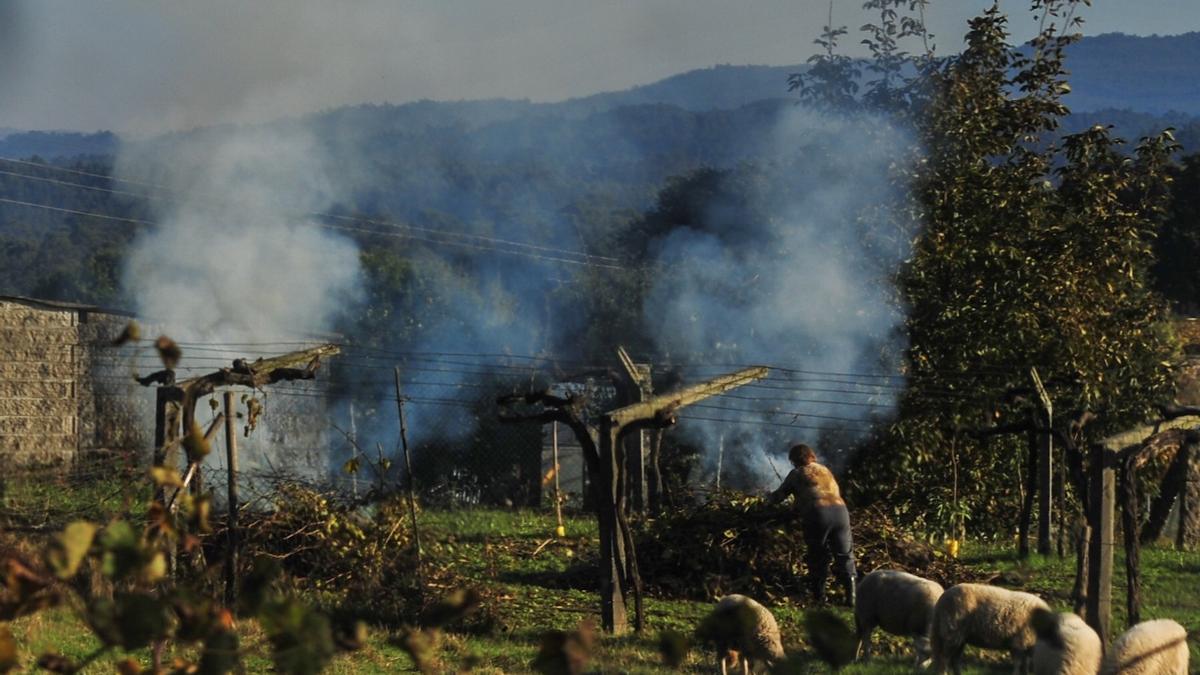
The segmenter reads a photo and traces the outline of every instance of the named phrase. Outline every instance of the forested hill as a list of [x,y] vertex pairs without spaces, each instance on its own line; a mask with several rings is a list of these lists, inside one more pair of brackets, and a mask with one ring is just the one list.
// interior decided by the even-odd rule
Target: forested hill
[[[1200,31],[1171,36],[1135,36],[1113,33],[1087,37],[1069,48],[1067,61],[1072,91],[1065,99],[1068,106],[1077,113],[1109,109],[1122,109],[1151,114],[1179,113],[1192,117],[1200,116]],[[623,91],[598,94],[565,102],[563,106],[595,110],[630,104],[666,103],[694,110],[737,107],[756,100],[780,96],[786,90],[787,75],[803,70],[805,66],[742,66],[720,65],[711,68],[689,71],[653,83]]]
[[1072,91],[1065,101],[1074,111],[1090,111],[1107,108],[1120,108],[1152,113],[1178,112],[1200,117],[1200,32],[1190,32],[1182,35],[1141,37],[1118,34],[1107,34],[1086,38],[1070,48],[1068,60]]
[[[614,229],[651,205],[667,180],[703,168],[727,169],[771,153],[780,113],[792,109],[795,98],[787,92],[787,76],[801,66],[723,66],[689,71],[645,86],[554,103],[501,100],[354,105],[265,125],[266,129],[303,125],[312,132],[350,189],[340,194],[336,210],[400,220],[418,226],[541,241],[571,249],[610,251]],[[1070,64],[1074,114],[1064,121],[1063,133],[1080,131],[1096,124],[1113,124],[1117,134],[1131,141],[1170,126],[1189,153],[1200,149],[1200,32],[1172,37],[1097,36],[1075,44]],[[0,292],[36,294],[75,300],[111,301],[117,291],[116,264],[121,256],[121,239],[105,239],[102,221],[9,203],[0,205]],[[0,130],[0,158],[40,158],[105,174],[121,141],[115,134]],[[143,205],[114,194],[61,185],[61,175],[7,165],[11,175],[0,176],[0,198],[123,217],[143,217]],[[139,171],[152,183],[165,171],[158,159],[172,156],[172,145],[216,141],[230,129],[216,126],[129,144],[146,160]]]
[[0,156],[9,157],[23,157],[38,156],[46,158],[83,156],[110,156],[116,152],[119,142],[118,136],[112,132],[82,133],[72,132],[40,131],[20,132],[10,129],[0,129]]
[[[423,101],[399,105],[353,106],[324,113],[384,130],[397,132],[461,125],[473,128],[517,119],[582,118],[627,106],[668,105],[691,111],[734,110],[759,101],[788,97],[787,76],[806,68],[801,64],[780,66],[722,65],[689,71],[625,90],[599,93],[554,103],[535,103],[523,100],[489,100],[446,102]],[[1170,36],[1133,36],[1116,33],[1087,37],[1070,47],[1068,62],[1072,91],[1065,100],[1081,119],[1094,120],[1098,111],[1122,111],[1119,122],[1139,129],[1164,122],[1180,128],[1200,117],[1200,32]],[[105,154],[114,150],[117,138],[109,133],[22,133],[15,129],[0,127],[0,156]]]

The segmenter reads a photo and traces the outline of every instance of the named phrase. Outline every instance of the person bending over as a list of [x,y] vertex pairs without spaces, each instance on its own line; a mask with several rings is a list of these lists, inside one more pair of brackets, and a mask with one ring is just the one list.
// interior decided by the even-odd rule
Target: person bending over
[[845,599],[848,606],[853,607],[856,593],[856,576],[849,514],[834,476],[828,468],[817,462],[814,450],[806,444],[796,444],[790,448],[789,459],[794,467],[777,489],[768,496],[767,501],[772,504],[778,503],[791,496],[798,514],[807,549],[806,560],[809,570],[809,589],[814,599],[821,604],[825,601],[825,585],[831,560],[834,564],[836,576],[845,590]]

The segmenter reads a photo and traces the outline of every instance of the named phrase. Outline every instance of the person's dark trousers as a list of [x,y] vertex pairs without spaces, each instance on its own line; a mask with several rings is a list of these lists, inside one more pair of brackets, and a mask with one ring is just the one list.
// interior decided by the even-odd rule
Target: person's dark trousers
[[853,604],[856,574],[852,546],[852,537],[848,509],[843,505],[829,505],[815,508],[803,522],[803,531],[807,549],[806,560],[809,570],[809,589],[814,599],[820,603],[825,601],[825,584],[831,560],[834,564],[835,574],[845,591],[848,604]]

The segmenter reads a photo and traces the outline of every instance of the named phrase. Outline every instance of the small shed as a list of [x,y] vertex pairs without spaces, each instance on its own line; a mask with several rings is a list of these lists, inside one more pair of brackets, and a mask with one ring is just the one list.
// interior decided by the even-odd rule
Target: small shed
[[0,454],[10,466],[70,465],[82,457],[110,453],[136,453],[149,447],[152,428],[153,394],[134,383],[111,352],[110,342],[132,318],[130,311],[14,296],[0,296]]

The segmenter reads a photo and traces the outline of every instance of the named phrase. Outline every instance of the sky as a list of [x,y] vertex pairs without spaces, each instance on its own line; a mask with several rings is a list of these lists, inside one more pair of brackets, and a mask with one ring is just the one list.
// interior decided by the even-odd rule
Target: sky
[[[263,121],[356,103],[501,97],[552,101],[649,83],[684,71],[720,64],[798,64],[809,56],[829,10],[828,0],[357,0],[348,3],[323,0],[211,0],[184,2],[173,0],[0,0],[0,128],[110,130],[136,136],[217,124]],[[1176,34],[1200,29],[1200,0],[1095,0],[1085,14],[1084,33]],[[933,0],[926,16],[940,53],[958,51],[968,18],[990,4],[990,0]],[[1017,37],[1028,38],[1035,28],[1026,0],[1001,1]],[[856,28],[869,19],[858,0],[835,0],[833,23]],[[846,54],[862,53],[854,31],[845,41]]]

